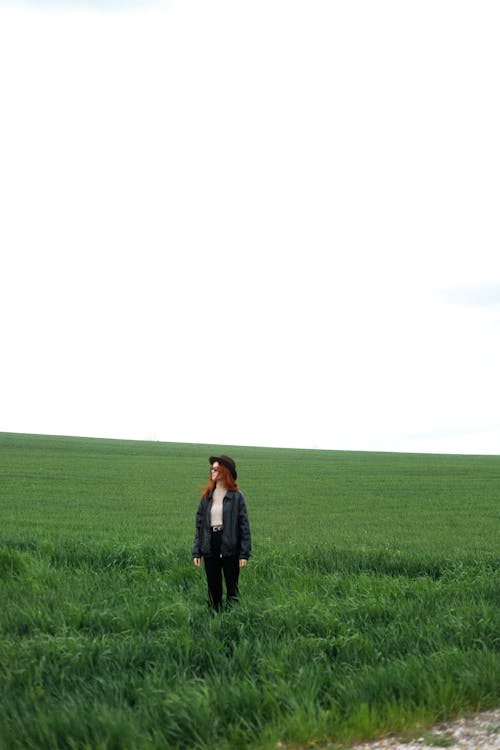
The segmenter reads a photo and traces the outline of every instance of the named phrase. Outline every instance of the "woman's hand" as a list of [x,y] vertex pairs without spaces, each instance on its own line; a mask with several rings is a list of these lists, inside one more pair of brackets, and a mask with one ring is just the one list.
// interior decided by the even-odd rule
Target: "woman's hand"
[[242,568],[246,566],[248,562],[248,560],[246,559],[239,559],[239,567]]
[[201,565],[201,558],[197,557],[193,558],[194,565],[197,567],[200,567]]

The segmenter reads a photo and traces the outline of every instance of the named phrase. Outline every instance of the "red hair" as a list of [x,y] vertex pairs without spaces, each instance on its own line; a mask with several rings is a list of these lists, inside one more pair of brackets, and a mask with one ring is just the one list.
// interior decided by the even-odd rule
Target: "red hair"
[[[229,469],[225,466],[219,463],[218,479],[219,479],[226,490],[233,491],[237,491],[239,487],[232,475]],[[204,498],[208,497],[215,488],[216,484],[216,480],[212,479],[210,473],[210,479],[207,485],[203,488],[201,497]]]

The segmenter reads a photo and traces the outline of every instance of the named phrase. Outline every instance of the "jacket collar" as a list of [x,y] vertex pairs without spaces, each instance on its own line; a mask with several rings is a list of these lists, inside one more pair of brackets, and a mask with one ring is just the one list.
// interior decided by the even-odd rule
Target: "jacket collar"
[[[235,491],[227,490],[226,489],[226,493],[225,498],[231,499],[235,496],[236,492]],[[213,498],[214,490],[212,490],[209,495],[208,498],[208,499],[212,500]]]

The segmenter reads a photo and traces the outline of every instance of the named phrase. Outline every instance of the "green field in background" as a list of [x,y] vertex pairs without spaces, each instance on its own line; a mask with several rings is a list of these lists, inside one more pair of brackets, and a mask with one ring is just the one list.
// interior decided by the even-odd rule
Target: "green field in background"
[[[409,731],[416,724],[500,703],[499,560],[500,457],[430,455],[275,449],[2,434],[0,438],[0,694],[0,748],[257,748],[337,744],[390,731]],[[253,537],[253,557],[241,576],[241,603],[216,618],[207,613],[204,573],[193,568],[190,555],[199,487],[207,482],[209,454],[226,452],[237,460],[240,486],[247,499]]]

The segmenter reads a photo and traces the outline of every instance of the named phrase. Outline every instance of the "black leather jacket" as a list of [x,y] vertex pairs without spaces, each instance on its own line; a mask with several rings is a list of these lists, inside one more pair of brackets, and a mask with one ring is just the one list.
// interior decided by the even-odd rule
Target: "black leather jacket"
[[[244,495],[238,491],[227,491],[223,501],[223,527],[221,545],[221,553],[223,557],[236,556],[240,559],[249,559],[251,552],[251,536],[248,515]],[[194,559],[203,556],[211,556],[211,528],[210,521],[213,498],[213,492],[206,497],[201,499],[196,516],[196,526],[192,554]]]

